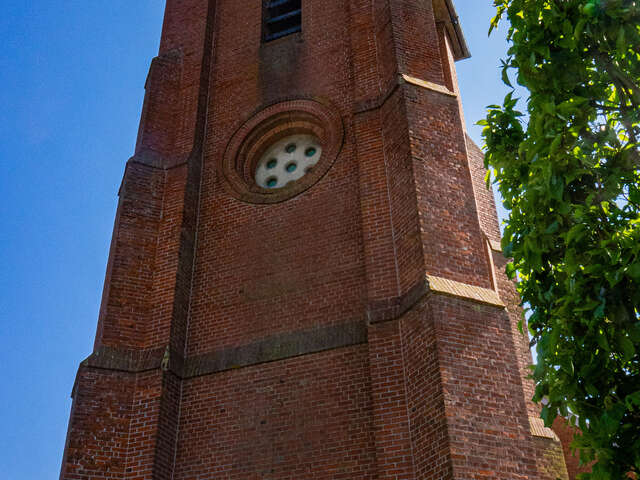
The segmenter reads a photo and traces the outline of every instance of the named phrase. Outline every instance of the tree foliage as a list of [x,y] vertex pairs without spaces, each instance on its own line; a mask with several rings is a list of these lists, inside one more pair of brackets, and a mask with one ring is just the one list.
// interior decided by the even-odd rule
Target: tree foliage
[[486,162],[510,212],[503,238],[504,253],[514,259],[507,272],[518,277],[518,286],[524,306],[530,309],[529,329],[538,352],[538,363],[532,373],[537,385],[535,401],[546,400],[541,414],[549,426],[557,414],[573,418],[583,432],[573,440],[583,463],[598,459],[587,479],[625,479],[628,472],[640,473],[640,23],[640,0],[493,0],[498,12],[492,23],[493,29],[501,19],[508,19],[510,48],[503,64],[503,81],[510,86],[510,73],[529,93],[525,113],[519,112],[512,92],[507,95],[502,106],[490,105],[486,120],[481,121],[487,150]]

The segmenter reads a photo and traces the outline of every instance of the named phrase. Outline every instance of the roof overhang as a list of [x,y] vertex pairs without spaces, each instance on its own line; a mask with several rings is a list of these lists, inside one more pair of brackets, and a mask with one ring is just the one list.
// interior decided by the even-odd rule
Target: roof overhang
[[447,33],[452,44],[453,56],[456,61],[471,57],[471,55],[459,22],[459,18],[453,4],[453,0],[433,0],[433,6],[436,22],[443,25]]

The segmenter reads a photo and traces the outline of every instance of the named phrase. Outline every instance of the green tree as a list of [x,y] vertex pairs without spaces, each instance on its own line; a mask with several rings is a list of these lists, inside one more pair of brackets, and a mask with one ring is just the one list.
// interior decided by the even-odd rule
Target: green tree
[[507,272],[516,277],[523,304],[531,311],[528,324],[533,344],[537,344],[538,362],[532,374],[537,384],[535,400],[547,399],[541,413],[548,426],[558,414],[572,417],[583,432],[573,440],[584,463],[597,460],[589,479],[623,479],[630,472],[640,473],[640,93],[640,0],[493,0],[498,12],[491,24],[492,30],[502,18],[509,21],[508,38],[510,47],[502,67],[503,81],[510,86],[510,73],[529,93],[525,113],[519,112],[512,91],[500,106],[492,105],[482,123],[486,149],[486,163],[510,213],[505,227],[503,249],[513,260]]

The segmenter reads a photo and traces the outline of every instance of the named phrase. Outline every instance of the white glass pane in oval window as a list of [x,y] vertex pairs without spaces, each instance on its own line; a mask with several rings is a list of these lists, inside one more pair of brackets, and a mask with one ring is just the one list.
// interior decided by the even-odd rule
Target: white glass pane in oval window
[[318,139],[313,135],[295,135],[284,138],[275,143],[267,150],[258,163],[255,174],[256,184],[262,187],[272,189],[281,188],[311,172],[321,156],[322,151]]

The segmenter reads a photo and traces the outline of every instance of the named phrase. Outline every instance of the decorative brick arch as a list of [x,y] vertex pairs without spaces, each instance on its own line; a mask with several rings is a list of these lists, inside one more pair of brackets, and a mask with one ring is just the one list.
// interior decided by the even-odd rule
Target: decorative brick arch
[[[262,204],[282,202],[307,190],[322,178],[335,162],[343,143],[344,135],[343,123],[337,111],[316,101],[304,99],[298,99],[280,102],[265,108],[254,115],[239,128],[232,137],[226,149],[221,166],[227,190],[235,197],[245,202]],[[318,138],[323,148],[322,157],[311,172],[290,185],[276,189],[267,189],[256,184],[254,177],[255,166],[264,152],[274,143],[283,138],[298,134],[309,134]]]

